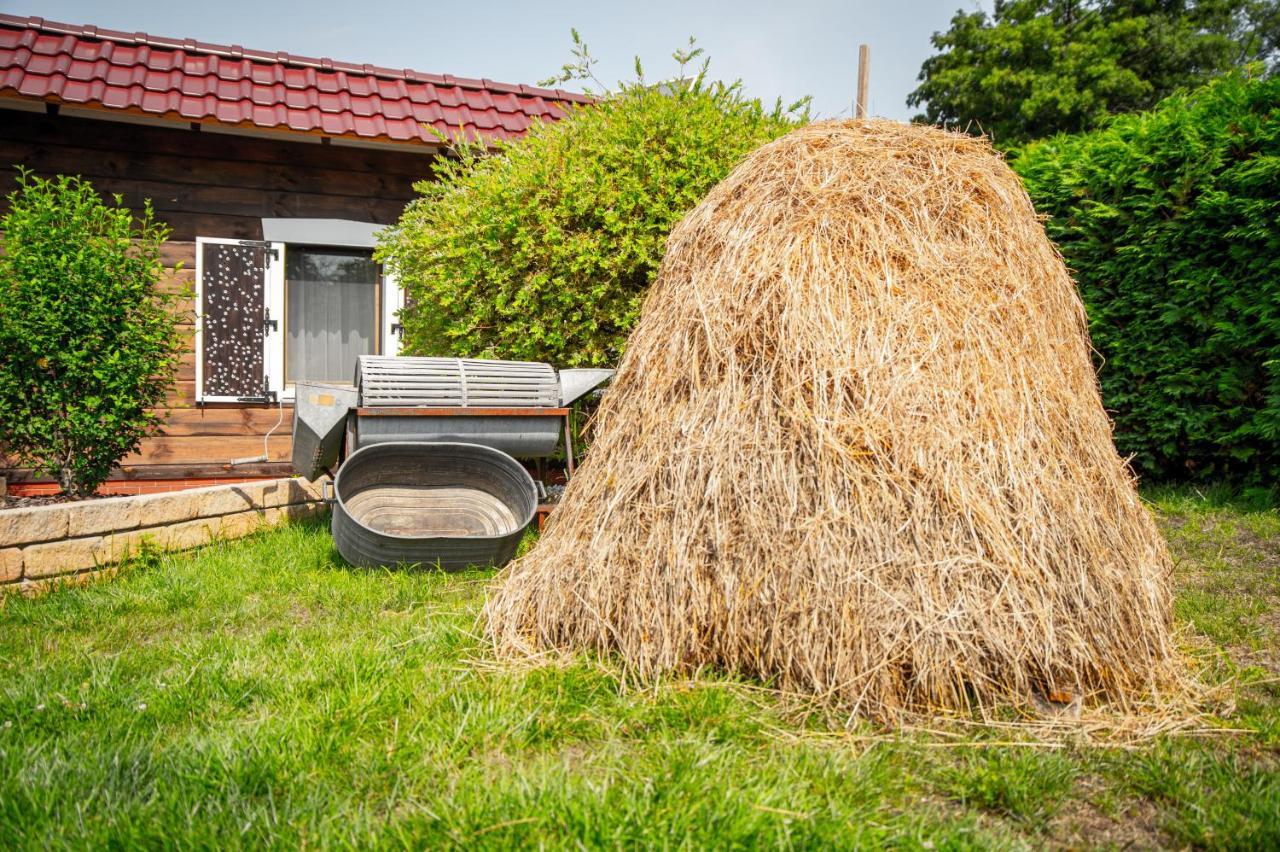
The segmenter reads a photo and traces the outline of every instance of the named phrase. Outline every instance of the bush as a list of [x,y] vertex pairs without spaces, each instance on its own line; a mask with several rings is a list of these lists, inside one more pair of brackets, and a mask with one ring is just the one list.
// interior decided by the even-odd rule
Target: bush
[[[421,197],[410,204],[397,225],[383,232],[378,252],[406,289],[409,305],[402,313],[405,348],[411,353],[546,360],[564,366],[606,366],[616,361],[659,264],[668,232],[746,153],[787,131],[795,122],[780,105],[771,111],[742,95],[738,86],[706,82],[704,73],[656,86],[633,83],[560,121],[535,125],[525,139],[502,147],[494,157],[464,150],[434,166],[434,179],[416,185]],[[677,54],[685,62],[698,53]]]
[[176,368],[180,343],[172,303],[176,296],[160,293],[157,287],[163,268],[159,253],[169,229],[155,222],[148,204],[135,230],[130,210],[105,204],[90,184],[75,177],[40,178],[22,170],[0,226],[4,231],[0,273],[0,434],[6,451],[20,464],[55,477],[64,493],[82,497],[96,490],[119,460],[134,449],[161,421],[147,409],[162,403]]
[[1038,209],[1049,215],[1047,228],[1076,274],[1088,312],[1106,406],[1114,413],[1117,446],[1133,456],[1136,469],[1159,478],[1224,477],[1265,484],[1280,479],[1280,77],[1257,78],[1238,71],[1192,93],[1172,96],[1150,112],[1120,117],[1103,130],[1084,135],[1057,138],[1030,146],[1015,162]]

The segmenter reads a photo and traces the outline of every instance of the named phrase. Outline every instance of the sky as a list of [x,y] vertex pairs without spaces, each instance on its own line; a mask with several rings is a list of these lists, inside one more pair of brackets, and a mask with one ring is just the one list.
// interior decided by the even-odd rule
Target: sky
[[576,27],[598,61],[597,76],[608,85],[633,77],[634,56],[642,60],[648,80],[670,77],[677,69],[669,54],[695,36],[710,58],[712,78],[742,81],[747,94],[770,103],[780,95],[786,103],[811,94],[815,117],[848,116],[855,96],[858,43],[870,44],[869,106],[871,114],[907,120],[917,111],[905,105],[923,60],[931,54],[930,34],[945,29],[955,11],[978,8],[979,0],[899,0],[895,2],[791,0],[609,2],[476,0],[341,0],[315,0],[305,3],[233,0],[189,4],[175,0],[28,0],[0,0],[3,12],[61,22],[243,46],[248,48],[531,85],[555,74],[570,57],[570,27]]

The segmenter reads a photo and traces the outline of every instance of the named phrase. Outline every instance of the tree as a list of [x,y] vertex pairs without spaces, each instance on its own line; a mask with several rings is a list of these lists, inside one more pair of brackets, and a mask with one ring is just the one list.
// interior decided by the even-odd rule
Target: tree
[[173,305],[179,294],[160,293],[158,285],[163,269],[159,252],[169,230],[155,221],[148,203],[136,228],[129,209],[104,203],[89,183],[75,177],[38,178],[23,169],[3,220],[3,252],[0,256],[0,442],[18,463],[55,477],[65,494],[87,497],[105,481],[112,467],[160,424],[150,409],[161,404],[172,383],[182,342]]
[[931,42],[939,52],[925,61],[918,77],[921,85],[908,96],[908,105],[926,108],[919,119],[990,135],[997,146],[1007,149],[1060,132],[1078,132],[1098,127],[1112,114],[1148,109],[1176,90],[1197,86],[1225,70],[1258,61],[1275,63],[1280,45],[1280,4],[1275,0],[996,0],[994,13],[957,11],[948,31],[934,34]]
[[[749,151],[791,129],[804,103],[770,109],[742,95],[739,85],[707,82],[705,61],[698,72],[687,76],[684,69],[702,53],[693,46],[675,55],[679,69],[675,79],[648,85],[637,61],[637,78],[558,122],[535,125],[526,138],[489,153],[464,148],[440,160],[396,225],[382,232],[377,253],[407,290],[408,306],[401,313],[406,348],[411,353],[546,360],[564,366],[609,365],[617,360],[661,259],[670,228]],[[593,78],[593,60],[575,33],[575,59],[560,78]]]

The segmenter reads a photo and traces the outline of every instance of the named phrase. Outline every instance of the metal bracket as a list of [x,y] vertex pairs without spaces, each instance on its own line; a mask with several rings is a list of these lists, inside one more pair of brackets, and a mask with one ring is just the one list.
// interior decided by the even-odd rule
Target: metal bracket
[[402,323],[396,322],[389,327],[392,334],[402,339],[404,329]]
[[269,307],[264,308],[264,320],[263,318],[264,333],[269,333],[273,331],[279,331],[279,324],[277,320],[271,319],[270,311]]
[[270,242],[266,241],[244,240],[239,240],[237,244],[247,247],[262,248],[264,251],[264,266],[270,269],[271,261],[279,259],[279,250]]
[[[277,404],[278,400],[277,392],[273,390],[264,390],[263,394],[256,396],[245,396],[237,397],[237,401],[243,403],[270,404],[272,405]],[[264,386],[267,382],[267,377],[264,376]]]

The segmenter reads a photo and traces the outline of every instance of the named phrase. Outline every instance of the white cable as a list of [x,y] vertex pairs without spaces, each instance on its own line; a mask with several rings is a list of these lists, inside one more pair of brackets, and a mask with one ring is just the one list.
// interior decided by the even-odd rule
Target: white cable
[[229,466],[233,467],[245,464],[264,462],[269,461],[269,439],[274,432],[279,428],[283,421],[283,399],[278,397],[277,402],[279,412],[277,422],[263,437],[263,453],[258,456],[233,459],[229,462]]

